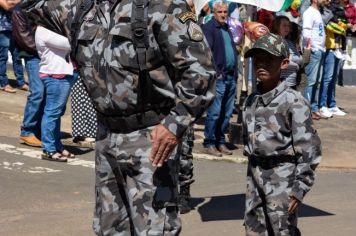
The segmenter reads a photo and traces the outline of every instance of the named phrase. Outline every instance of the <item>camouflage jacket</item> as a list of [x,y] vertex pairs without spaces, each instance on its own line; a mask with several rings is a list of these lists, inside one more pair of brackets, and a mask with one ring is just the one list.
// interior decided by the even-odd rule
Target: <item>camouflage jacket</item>
[[300,93],[288,87],[284,81],[274,89],[264,94],[252,93],[246,100],[243,109],[243,125],[245,146],[244,151],[245,155],[251,157],[255,156],[263,158],[272,158],[276,156],[289,156],[296,159],[295,179],[291,194],[301,201],[304,195],[309,191],[314,182],[314,170],[321,160],[321,143],[316,131],[313,127],[310,108],[308,103]]
[[[215,73],[212,61],[212,55],[200,28],[196,23],[185,1],[181,0],[155,0],[148,3],[148,28],[149,46],[146,53],[147,66],[153,85],[151,89],[154,100],[148,109],[168,109],[169,111],[160,122],[178,137],[182,136],[188,125],[195,121],[208,107],[214,97],[215,79]],[[94,17],[87,17],[79,35],[82,39],[82,48],[76,57],[79,66],[93,67],[94,79],[87,80],[88,71],[82,75],[84,81],[89,81],[89,93],[98,111],[113,120],[135,114],[135,110],[137,98],[138,66],[135,50],[132,43],[131,18],[132,1],[126,0],[120,1],[97,1],[110,3],[109,15],[104,19],[99,8],[89,12]],[[51,24],[57,26],[59,21],[62,33],[70,39],[70,24],[77,7],[74,0],[24,0],[23,5],[28,13],[33,16],[41,12],[46,11],[45,15],[49,14],[56,22]],[[102,26],[99,22],[105,22],[108,28]]]

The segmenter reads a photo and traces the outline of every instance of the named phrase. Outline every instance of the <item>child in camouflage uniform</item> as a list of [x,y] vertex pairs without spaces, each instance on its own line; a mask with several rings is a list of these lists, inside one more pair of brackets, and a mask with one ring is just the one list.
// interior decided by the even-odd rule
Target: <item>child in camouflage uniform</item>
[[247,186],[245,220],[246,235],[300,235],[297,225],[297,210],[305,195],[310,189],[314,182],[315,170],[321,159],[321,147],[320,140],[312,124],[311,111],[308,103],[300,93],[290,88],[280,79],[281,69],[285,69],[288,65],[289,50],[287,42],[279,36],[272,34],[268,34],[258,39],[252,49],[246,52],[245,58],[252,57],[255,76],[258,80],[257,91],[252,93],[246,100],[243,110],[244,148],[244,154],[248,156]]

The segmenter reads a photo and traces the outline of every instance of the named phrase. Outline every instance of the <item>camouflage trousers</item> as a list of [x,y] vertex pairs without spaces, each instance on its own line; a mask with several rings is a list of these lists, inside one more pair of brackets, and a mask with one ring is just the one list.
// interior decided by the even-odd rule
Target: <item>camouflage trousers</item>
[[177,201],[177,183],[178,179],[177,162],[177,155],[175,150],[172,154],[169,160],[160,168],[153,168],[149,159],[149,155],[151,150],[150,133],[154,127],[152,127],[126,134],[112,133],[99,124],[96,147],[95,169],[96,175],[96,199],[93,223],[93,228],[96,234],[101,236],[106,235],[128,236],[133,235],[179,235],[181,228],[181,222],[178,216]]
[[[263,169],[259,166],[255,167],[249,167],[247,175],[246,207],[245,214],[245,223],[246,235],[251,236],[296,236],[301,234],[297,226],[297,211],[293,214],[288,214],[288,209],[290,200],[289,197],[295,178],[294,174],[295,164],[291,163],[286,163],[272,169]],[[265,204],[259,193],[258,186],[265,196]],[[267,213],[268,217],[264,217]],[[256,180],[255,182],[252,178]]]
[[192,152],[194,144],[194,130],[192,126],[190,126],[187,130],[182,140],[182,145],[180,150],[179,169],[179,187],[183,187],[191,185],[194,181],[193,176],[193,157]]

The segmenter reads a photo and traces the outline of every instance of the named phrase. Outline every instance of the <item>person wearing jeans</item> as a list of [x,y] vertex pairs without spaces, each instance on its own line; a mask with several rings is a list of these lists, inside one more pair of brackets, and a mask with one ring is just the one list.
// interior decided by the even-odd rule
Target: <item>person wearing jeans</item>
[[39,76],[39,67],[40,59],[37,52],[34,35],[34,31],[33,27],[20,7],[15,7],[12,12],[12,20],[13,28],[12,35],[15,42],[21,52],[21,54],[24,59],[27,72],[30,92],[27,97],[27,102],[24,111],[24,118],[21,127],[20,142],[32,146],[41,147],[41,141],[39,140],[41,136],[41,121],[43,113],[44,103],[44,86]]
[[228,128],[230,119],[233,111],[234,105],[234,100],[236,92],[236,79],[230,75],[223,79],[217,79],[216,84],[216,92],[214,100],[212,104],[209,108],[207,115],[205,119],[205,125],[204,134],[205,138],[204,141],[204,146],[216,146],[225,145],[225,132]]
[[232,155],[232,151],[226,147],[225,134],[228,128],[230,119],[233,111],[236,92],[237,64],[237,53],[233,38],[231,33],[227,26],[228,4],[226,1],[217,1],[213,3],[213,13],[214,17],[207,23],[203,25],[203,31],[213,55],[215,68],[217,73],[216,91],[216,95],[211,106],[209,107],[205,121],[204,137],[204,152],[207,154],[220,157],[224,154],[228,155]]
[[24,57],[26,69],[28,74],[29,88],[30,92],[27,98],[27,102],[24,111],[24,117],[23,122],[21,127],[20,140],[25,143],[31,146],[41,146],[41,141],[37,138],[41,137],[41,120],[43,115],[44,103],[44,86],[39,76],[39,66],[40,60],[38,56],[28,56]]
[[312,115],[316,113],[317,115],[319,112],[319,103],[318,99],[319,95],[319,84],[321,80],[323,69],[323,62],[325,54],[326,53],[320,50],[316,50],[318,51],[312,51],[310,56],[310,60],[308,64],[306,65],[305,70],[308,79],[308,83],[304,91],[304,96],[310,103],[312,114]]
[[325,4],[325,0],[311,0],[311,4],[308,9],[305,10],[302,16],[303,18],[303,30],[302,30],[304,46],[310,47],[312,52],[311,51],[310,59],[309,63],[305,67],[305,71],[308,81],[307,85],[304,90],[304,96],[309,102],[311,107],[312,115],[312,119],[318,120],[322,117],[319,111],[318,96],[319,98],[319,85],[321,78],[323,70],[322,68],[325,51],[325,32],[323,19],[320,10]]
[[324,69],[323,76],[320,89],[320,96],[319,100],[320,112],[322,116],[331,118],[334,115],[341,116],[345,116],[346,114],[345,112],[339,109],[336,103],[335,93],[336,89],[336,82],[339,75],[340,65],[340,60],[335,55],[335,50],[331,49],[327,49],[325,56]]
[[43,117],[42,118],[41,128],[42,132],[41,139],[43,148],[46,152],[50,153],[63,152],[64,148],[60,140],[61,136],[60,131],[61,121],[60,117],[65,113],[66,108],[66,104],[72,87],[78,75],[76,72],[74,75],[67,75],[63,78],[58,79],[51,76],[41,78],[45,88],[46,99]]
[[337,71],[339,63],[339,59],[335,57],[334,50],[330,49],[328,49],[325,54],[325,58],[324,67],[323,77],[320,88],[320,98],[319,103],[320,109],[320,113],[324,116],[332,117],[333,113],[330,112],[328,108],[332,108],[336,107],[335,92],[335,80],[337,77]]
[[0,0],[0,86],[1,90],[11,93],[15,93],[16,89],[9,85],[7,74],[6,75],[7,67],[8,53],[10,49],[12,57],[13,63],[13,68],[17,81],[17,85],[23,90],[28,91],[28,87],[25,83],[24,79],[23,68],[19,54],[17,49],[12,38],[12,25],[11,12],[16,5],[20,2],[19,0],[9,1],[4,0]]
[[23,90],[28,91],[28,87],[25,83],[24,78],[24,72],[20,56],[19,55],[19,51],[16,47],[12,39],[12,32],[8,30],[6,31],[0,31],[0,86],[3,91],[11,93],[15,93],[16,91],[9,83],[7,75],[7,70],[8,52],[10,51],[12,58],[13,64],[13,68],[17,83],[18,87]]
[[40,65],[40,77],[44,86],[45,99],[44,110],[41,125],[41,137],[43,152],[42,159],[51,161],[66,162],[68,158],[74,158],[74,155],[64,149],[61,139],[60,131],[61,117],[65,111],[67,101],[72,87],[79,73],[75,72],[69,54],[71,48],[67,38],[43,27],[38,24],[35,34],[35,41],[37,50],[41,60]]
[[[337,29],[330,27],[326,27],[326,49],[324,67],[322,81],[321,80],[319,103],[321,117],[325,117],[330,118],[334,115],[343,116],[347,114],[342,111],[337,107],[336,102],[335,95],[336,85],[336,81],[338,77],[340,68],[340,60],[337,54],[342,47],[339,43],[340,39],[344,33]],[[324,8],[324,12],[330,12],[329,13],[330,17],[323,17],[325,25],[327,25],[331,22],[337,23],[339,21],[332,10],[330,5],[330,1],[328,1]],[[342,28],[345,30],[347,28]],[[324,15],[328,15],[327,13]]]

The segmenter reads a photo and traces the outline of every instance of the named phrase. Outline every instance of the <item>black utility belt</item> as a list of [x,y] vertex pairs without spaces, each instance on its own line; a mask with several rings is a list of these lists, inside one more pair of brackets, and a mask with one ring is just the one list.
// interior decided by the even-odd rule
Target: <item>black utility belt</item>
[[130,133],[142,129],[159,124],[161,120],[169,114],[170,108],[164,108],[166,109],[152,110],[147,111],[140,113],[134,114],[127,116],[123,117],[113,116],[106,116],[100,113],[97,114],[98,123],[102,124],[112,132],[115,133]]
[[254,167],[258,166],[264,169],[270,169],[275,167],[283,163],[291,163],[296,164],[297,162],[296,157],[294,156],[287,155],[283,156],[270,156],[266,157],[256,156],[249,156],[249,160],[250,164]]

